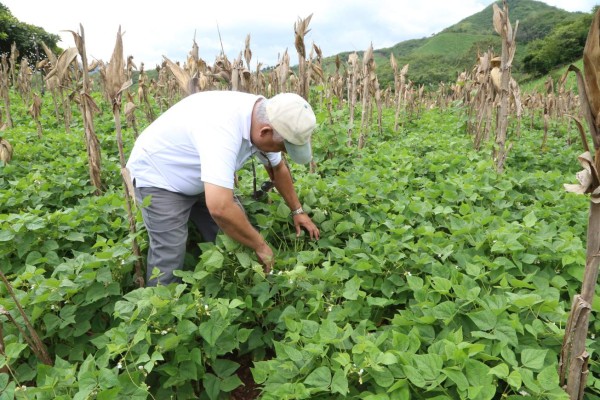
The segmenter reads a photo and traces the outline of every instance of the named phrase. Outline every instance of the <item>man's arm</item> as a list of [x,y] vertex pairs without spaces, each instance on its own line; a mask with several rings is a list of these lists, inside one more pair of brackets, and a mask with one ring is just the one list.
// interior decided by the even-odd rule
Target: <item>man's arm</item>
[[[301,208],[301,204],[295,191],[292,180],[291,174],[286,164],[283,159],[278,165],[272,168],[273,181],[277,190],[281,194],[289,208],[293,211]],[[303,213],[293,216],[297,236],[300,236],[302,228],[306,229],[312,240],[313,239],[319,239],[320,235],[320,231],[307,214]],[[266,167],[268,172],[270,167]]]
[[253,249],[265,267],[265,272],[269,273],[274,263],[273,251],[258,231],[254,229],[248,220],[244,212],[234,200],[233,190],[209,183],[205,183],[205,194],[207,207],[212,217],[224,233],[240,243]]

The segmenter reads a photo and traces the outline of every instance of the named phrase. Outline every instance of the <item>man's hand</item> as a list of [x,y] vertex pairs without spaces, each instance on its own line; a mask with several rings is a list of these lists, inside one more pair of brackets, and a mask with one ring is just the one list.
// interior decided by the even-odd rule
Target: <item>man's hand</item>
[[320,232],[316,225],[312,221],[310,217],[306,214],[298,214],[293,217],[294,223],[296,230],[296,235],[298,238],[301,234],[303,227],[310,236],[311,239],[316,240],[320,239]]
[[268,244],[264,244],[266,245],[260,247],[255,250],[255,252],[259,260],[264,267],[264,272],[269,275],[274,263],[274,255],[272,250]]

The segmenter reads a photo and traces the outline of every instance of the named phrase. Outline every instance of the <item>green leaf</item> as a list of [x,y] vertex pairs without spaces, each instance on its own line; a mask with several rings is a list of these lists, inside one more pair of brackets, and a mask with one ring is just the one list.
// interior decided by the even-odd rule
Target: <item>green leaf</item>
[[121,389],[120,387],[113,387],[113,388],[100,391],[97,395],[96,399],[99,400],[112,400],[118,398],[118,394],[120,393]]
[[[301,331],[302,335],[308,338],[312,338],[319,330],[319,323],[315,321],[307,320],[301,320]],[[336,330],[336,336],[337,334],[337,328]]]
[[151,205],[152,199],[152,195],[149,195],[143,198],[141,207],[144,208],[149,207]]
[[220,378],[224,378],[229,376],[233,374],[240,366],[240,364],[236,362],[230,360],[224,359],[218,359],[213,362],[212,366],[214,371]]
[[190,320],[184,319],[179,322],[177,326],[177,333],[180,335],[186,335],[184,336],[190,335],[198,331],[198,326]]
[[496,376],[499,378],[504,379],[508,377],[509,373],[509,368],[506,364],[502,363],[497,365],[491,369],[488,373]]
[[425,380],[429,381],[433,381],[437,379],[441,372],[443,364],[443,360],[441,356],[437,354],[417,354],[413,356],[413,360],[417,369],[418,369]]
[[384,388],[389,388],[394,382],[394,377],[390,371],[387,367],[383,367],[380,371],[372,368],[368,370],[370,375],[372,376],[377,384],[378,385]]
[[4,351],[5,356],[9,359],[10,359],[14,360],[18,358],[21,352],[26,348],[27,348],[27,344],[19,343],[9,343],[6,347]]
[[331,383],[331,389],[332,393],[340,393],[343,397],[347,395],[349,391],[348,380],[345,373],[340,369],[336,369]]
[[5,389],[9,381],[9,377],[7,373],[0,373],[0,394]]
[[521,354],[521,362],[523,366],[535,370],[540,370],[544,365],[544,361],[548,351],[547,349],[524,349]]
[[220,390],[227,393],[232,391],[243,384],[243,383],[237,375],[232,375],[223,379],[220,384]]
[[224,257],[222,253],[215,249],[211,249],[202,255],[203,266],[210,271],[217,270],[223,267]]
[[523,218],[523,220],[525,227],[529,228],[533,227],[536,223],[537,221],[537,217],[536,217],[534,212],[532,211]]
[[343,292],[343,297],[349,300],[355,300],[358,298],[360,291],[360,286],[362,282],[362,281],[359,277],[355,275],[353,278],[346,282],[344,291]]
[[225,330],[229,324],[228,322],[220,318],[212,318],[207,321],[200,324],[199,331],[200,335],[205,339],[210,346],[214,346],[221,335]]
[[543,389],[549,391],[555,389],[559,387],[559,378],[557,370],[555,365],[550,365],[545,368],[539,373],[537,378],[540,385]]
[[235,253],[237,259],[242,267],[247,268],[251,267],[252,263],[252,259],[248,253],[241,251]]
[[163,352],[164,351],[169,351],[174,349],[177,348],[181,340],[180,336],[170,333],[167,334],[163,336],[161,336],[157,343],[157,344],[161,346]]
[[508,384],[515,390],[517,390],[521,388],[522,384],[522,380],[520,372],[517,370],[513,370],[509,375],[507,379]]
[[14,232],[13,232],[10,230],[6,229],[2,229],[1,231],[0,229],[0,242],[11,241],[15,236]]
[[203,379],[203,385],[206,392],[210,400],[217,400],[219,396],[220,390],[220,380],[214,375],[210,373],[206,373]]
[[398,362],[398,358],[393,353],[389,352],[384,352],[386,353],[382,353],[377,356],[377,363],[385,365],[393,365],[397,363]]
[[416,291],[422,289],[424,283],[422,278],[416,276],[408,275],[406,278],[408,285],[411,290]]
[[84,242],[85,240],[85,238],[83,234],[79,232],[75,232],[71,231],[65,237],[65,239],[69,241],[73,241]]
[[420,371],[416,368],[410,365],[403,365],[402,367],[405,373],[405,374],[410,381],[411,383],[420,388],[424,388],[427,384]]
[[323,321],[319,329],[319,333],[320,337],[323,342],[328,342],[332,341],[337,338],[338,330],[338,325],[333,321],[328,319]]
[[451,380],[454,382],[459,390],[464,391],[468,389],[469,385],[466,377],[462,371],[455,369],[457,367],[450,367],[448,368],[444,368],[442,372]]
[[465,361],[464,368],[470,385],[477,386],[491,384],[493,380],[492,376],[489,374],[490,368],[485,364],[477,360],[469,359]]
[[497,317],[493,311],[485,309],[487,310],[478,311],[469,313],[467,315],[475,324],[480,330],[486,331],[490,331],[496,326],[497,322]]
[[312,371],[306,378],[304,383],[309,386],[313,386],[322,389],[327,389],[331,383],[332,377],[330,369],[326,366],[321,366]]

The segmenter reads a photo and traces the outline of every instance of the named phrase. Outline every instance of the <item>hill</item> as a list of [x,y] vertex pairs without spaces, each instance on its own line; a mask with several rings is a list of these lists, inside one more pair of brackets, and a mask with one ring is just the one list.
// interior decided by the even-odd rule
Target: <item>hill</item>
[[[477,53],[492,49],[498,55],[501,51],[501,38],[494,32],[492,24],[494,6],[490,5],[483,10],[464,19],[432,36],[400,42],[392,47],[374,50],[378,76],[382,87],[390,85],[393,81],[393,72],[390,65],[390,58],[392,53],[400,66],[410,64],[408,78],[417,84],[436,85],[441,81],[454,81],[459,73],[466,70],[471,70],[476,60]],[[562,45],[559,37],[553,37],[553,33],[560,29],[574,31],[576,45],[569,45],[578,56],[584,44],[592,14],[577,12],[570,12],[533,0],[508,0],[509,17],[514,27],[519,20],[517,35],[517,51],[513,65],[513,74],[518,81],[526,81],[542,74],[538,69],[543,67],[547,71],[565,63],[575,61],[579,56],[571,60],[561,59],[560,53],[553,58],[545,54],[548,41],[552,39],[558,42],[552,45],[559,50]],[[345,61],[351,52],[345,52],[324,59],[324,68],[328,71],[333,71],[336,56]],[[575,29],[571,26],[585,18]],[[546,63],[552,65],[540,65],[540,58]]]

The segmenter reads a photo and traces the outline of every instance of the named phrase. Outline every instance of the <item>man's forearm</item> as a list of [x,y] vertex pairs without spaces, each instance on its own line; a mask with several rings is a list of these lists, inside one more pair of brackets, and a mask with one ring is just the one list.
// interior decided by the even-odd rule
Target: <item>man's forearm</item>
[[297,209],[301,207],[301,204],[295,191],[290,171],[283,161],[280,164],[273,168],[274,172],[274,183],[276,188],[283,198],[288,206],[292,211]]
[[224,233],[233,239],[242,244],[256,250],[263,246],[268,246],[258,231],[253,228],[243,211],[233,202],[232,202],[230,206],[225,208],[221,211],[212,215],[215,221]]

